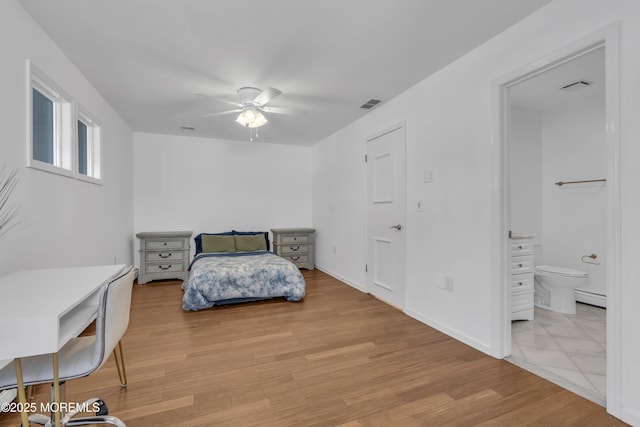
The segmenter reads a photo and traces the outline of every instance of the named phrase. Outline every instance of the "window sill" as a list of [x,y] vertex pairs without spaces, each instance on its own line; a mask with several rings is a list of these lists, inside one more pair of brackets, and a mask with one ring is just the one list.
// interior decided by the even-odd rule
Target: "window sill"
[[46,172],[55,174],[71,178],[74,178],[74,173],[70,170],[43,162],[37,160],[31,159],[28,165],[28,167]]

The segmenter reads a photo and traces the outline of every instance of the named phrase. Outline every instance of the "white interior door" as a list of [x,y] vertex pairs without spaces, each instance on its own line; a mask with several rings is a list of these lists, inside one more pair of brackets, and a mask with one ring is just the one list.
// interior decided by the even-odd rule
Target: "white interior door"
[[367,182],[368,186],[367,207],[367,238],[368,246],[367,279],[368,291],[378,298],[399,308],[404,309],[405,285],[404,281],[406,232],[405,228],[406,206],[406,173],[405,134],[403,126],[397,126],[372,138],[367,141]]

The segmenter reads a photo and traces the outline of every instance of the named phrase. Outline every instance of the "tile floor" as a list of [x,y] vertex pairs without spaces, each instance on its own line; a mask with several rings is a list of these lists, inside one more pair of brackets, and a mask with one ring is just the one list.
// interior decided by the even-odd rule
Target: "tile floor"
[[562,314],[536,307],[533,321],[512,321],[512,353],[507,360],[548,380],[572,391],[602,406],[606,406],[606,310],[602,308],[578,303],[576,315]]

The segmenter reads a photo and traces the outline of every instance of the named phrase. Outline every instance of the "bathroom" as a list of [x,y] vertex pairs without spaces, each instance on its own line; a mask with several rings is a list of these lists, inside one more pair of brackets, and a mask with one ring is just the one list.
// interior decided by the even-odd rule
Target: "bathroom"
[[[585,397],[604,405],[606,401],[606,297],[607,183],[605,96],[605,47],[599,47],[514,86],[510,90],[511,109],[509,141],[510,221],[512,232],[521,235],[533,235],[534,263],[540,274],[536,274],[534,300],[535,307],[533,320],[520,320],[512,322],[512,350],[511,361]],[[563,305],[551,304],[552,295],[544,285],[544,265],[569,269],[572,275],[582,276],[575,291],[567,291],[578,302],[575,315]]]

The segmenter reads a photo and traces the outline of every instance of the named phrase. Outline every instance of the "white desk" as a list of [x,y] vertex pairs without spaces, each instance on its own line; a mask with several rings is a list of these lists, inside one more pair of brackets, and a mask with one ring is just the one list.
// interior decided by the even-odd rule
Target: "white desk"
[[0,278],[0,322],[3,326],[0,330],[0,359],[15,359],[42,354],[55,354],[71,339],[79,335],[94,319],[97,311],[99,291],[102,285],[118,274],[125,266],[121,265],[101,266],[35,270],[22,271]]

